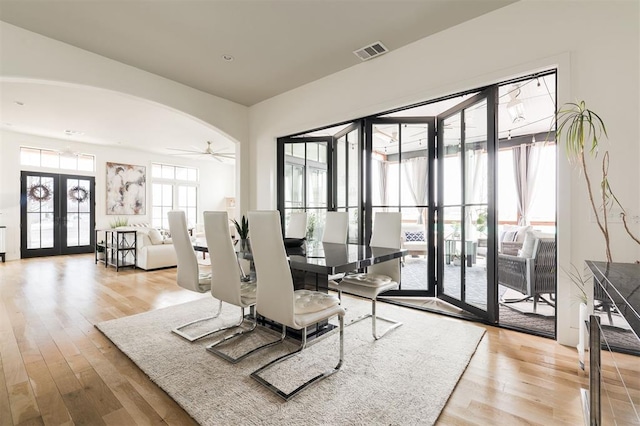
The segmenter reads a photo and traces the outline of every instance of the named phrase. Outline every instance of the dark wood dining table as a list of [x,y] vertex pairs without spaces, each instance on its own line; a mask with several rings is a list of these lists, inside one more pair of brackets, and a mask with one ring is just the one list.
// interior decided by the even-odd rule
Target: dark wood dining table
[[[314,287],[313,289],[323,290],[327,288],[329,276],[361,269],[371,265],[402,257],[407,255],[407,250],[351,244],[343,244],[312,242],[304,242],[300,247],[285,247],[294,279],[294,285],[295,289]],[[241,247],[239,242],[235,244],[237,256],[250,261],[253,259],[250,247]],[[194,241],[194,251],[208,252],[205,238],[199,238]],[[299,281],[304,276],[304,282]]]
[[[367,245],[304,242],[300,247],[285,247],[288,256],[295,290],[305,289],[328,292],[328,281],[330,276],[362,269],[371,265],[402,257],[407,255],[407,249],[398,249],[366,246]],[[255,274],[250,246],[242,246],[239,241],[235,245],[235,249],[239,258],[249,260],[252,265],[250,275],[254,279],[260,280]],[[319,324],[314,328],[308,329],[308,339],[320,335],[334,327],[325,322]],[[195,240],[193,246],[195,251],[208,252],[208,248],[204,237]],[[291,330],[288,334],[298,338],[300,331]],[[262,318],[262,324],[277,326]]]

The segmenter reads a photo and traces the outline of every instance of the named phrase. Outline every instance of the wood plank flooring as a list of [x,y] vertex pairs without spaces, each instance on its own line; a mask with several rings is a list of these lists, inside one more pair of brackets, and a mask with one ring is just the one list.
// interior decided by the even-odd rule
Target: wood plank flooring
[[[176,403],[154,384],[123,354],[93,326],[98,322],[130,315],[203,297],[181,289],[175,283],[176,268],[147,272],[139,270],[116,270],[93,264],[93,255],[76,255],[12,261],[0,265],[0,426],[41,424],[52,425],[74,424],[105,425],[157,424],[188,425],[196,423]],[[579,425],[583,422],[579,388],[587,386],[588,376],[578,368],[576,352],[551,340],[487,326],[487,332],[439,419],[439,425],[513,425],[526,424],[555,425]],[[640,378],[640,363],[637,357],[615,354],[617,362],[631,378]],[[640,396],[640,379],[630,391]]]

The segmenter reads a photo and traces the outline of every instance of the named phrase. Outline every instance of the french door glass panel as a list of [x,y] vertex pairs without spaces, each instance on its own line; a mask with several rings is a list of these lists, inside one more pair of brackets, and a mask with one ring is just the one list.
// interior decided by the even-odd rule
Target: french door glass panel
[[[40,256],[93,252],[95,215],[93,208],[95,202],[94,177],[87,177],[35,172],[21,172],[21,258]],[[43,161],[53,161],[53,156],[44,155]]]
[[284,144],[284,230],[288,225],[290,214],[294,211],[307,211],[307,237],[309,241],[318,241],[322,237],[326,212],[329,207],[330,189],[329,163],[330,157],[330,141],[302,141]]
[[359,160],[360,145],[359,142],[359,130],[355,129],[337,138],[335,143],[336,155],[336,202],[335,207],[337,211],[348,212],[349,222],[348,243],[358,243],[359,239],[359,177],[360,173]]
[[488,286],[486,252],[482,257],[478,255],[478,245],[486,247],[488,226],[487,217],[489,202],[489,172],[487,167],[488,111],[486,98],[478,96],[468,100],[444,113],[439,121],[441,153],[438,163],[441,181],[439,231],[439,244],[442,249],[439,252],[439,297],[483,317],[487,317],[488,301]]
[[27,240],[26,244],[28,249],[49,249],[54,247],[54,233],[55,227],[54,218],[57,213],[54,202],[57,197],[57,182],[54,177],[40,176],[27,176],[27,192],[26,196],[27,204]]
[[66,238],[66,246],[85,246],[90,244],[92,230],[91,227],[91,184],[89,179],[67,179],[66,192],[66,229],[67,233]]
[[429,153],[429,138],[435,139],[433,125],[429,124],[429,118],[419,118],[404,119],[399,117],[372,123],[371,128],[371,201],[372,221],[375,222],[375,213],[379,211],[400,211],[402,215],[402,231],[403,245],[409,252],[404,261],[405,265],[399,291],[429,291],[429,278],[430,274],[429,247],[434,245],[429,240],[429,224],[430,169],[432,162]]

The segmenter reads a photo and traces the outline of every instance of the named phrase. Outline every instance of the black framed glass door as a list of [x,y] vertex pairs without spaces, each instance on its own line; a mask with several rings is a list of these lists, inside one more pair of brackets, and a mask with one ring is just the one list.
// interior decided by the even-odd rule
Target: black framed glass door
[[352,244],[360,244],[363,233],[362,220],[362,188],[360,179],[362,167],[362,122],[358,121],[333,135],[333,187],[334,198],[333,203],[333,210],[347,212],[349,217],[348,242]]
[[95,177],[22,171],[21,176],[21,258],[56,255],[93,252],[94,248],[95,206]]
[[402,213],[402,233],[403,247],[408,250],[408,255],[403,259],[402,278],[399,290],[386,292],[384,296],[435,296],[435,236],[434,232],[435,214],[435,168],[436,148],[435,117],[386,117],[366,120],[366,147],[365,151],[366,191],[365,216],[371,219],[365,221],[365,237],[370,238],[375,213],[379,211],[398,211]]
[[302,211],[307,211],[307,240],[316,241],[321,238],[327,210],[333,209],[333,161],[331,161],[333,153],[333,137],[305,137],[303,138],[280,138],[278,145],[278,207],[283,217],[283,229],[286,229],[291,212]]
[[[497,286],[495,282],[495,196],[494,192],[495,168],[497,91],[493,86],[438,115],[438,210],[437,214],[438,234],[438,272],[437,277],[438,297],[454,305],[492,322],[497,321]],[[483,241],[487,248],[487,255],[482,258],[478,256],[478,246]]]

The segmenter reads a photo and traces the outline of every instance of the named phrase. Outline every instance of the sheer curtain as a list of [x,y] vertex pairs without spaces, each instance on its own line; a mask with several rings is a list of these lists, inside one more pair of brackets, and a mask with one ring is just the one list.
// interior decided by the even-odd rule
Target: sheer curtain
[[[416,205],[425,205],[427,201],[427,184],[428,162],[427,157],[417,157],[402,161],[402,167],[405,173],[410,191]],[[423,208],[419,208],[418,224],[423,224]]]
[[530,209],[534,194],[536,178],[538,173],[541,150],[540,143],[534,144],[528,145],[522,145],[513,148],[514,173],[516,190],[518,199],[518,224],[522,226],[530,224]]
[[385,161],[374,158],[372,162],[372,166],[376,168],[378,176],[379,186],[378,185],[379,192],[380,205],[387,205],[388,200],[387,193],[387,162]]

